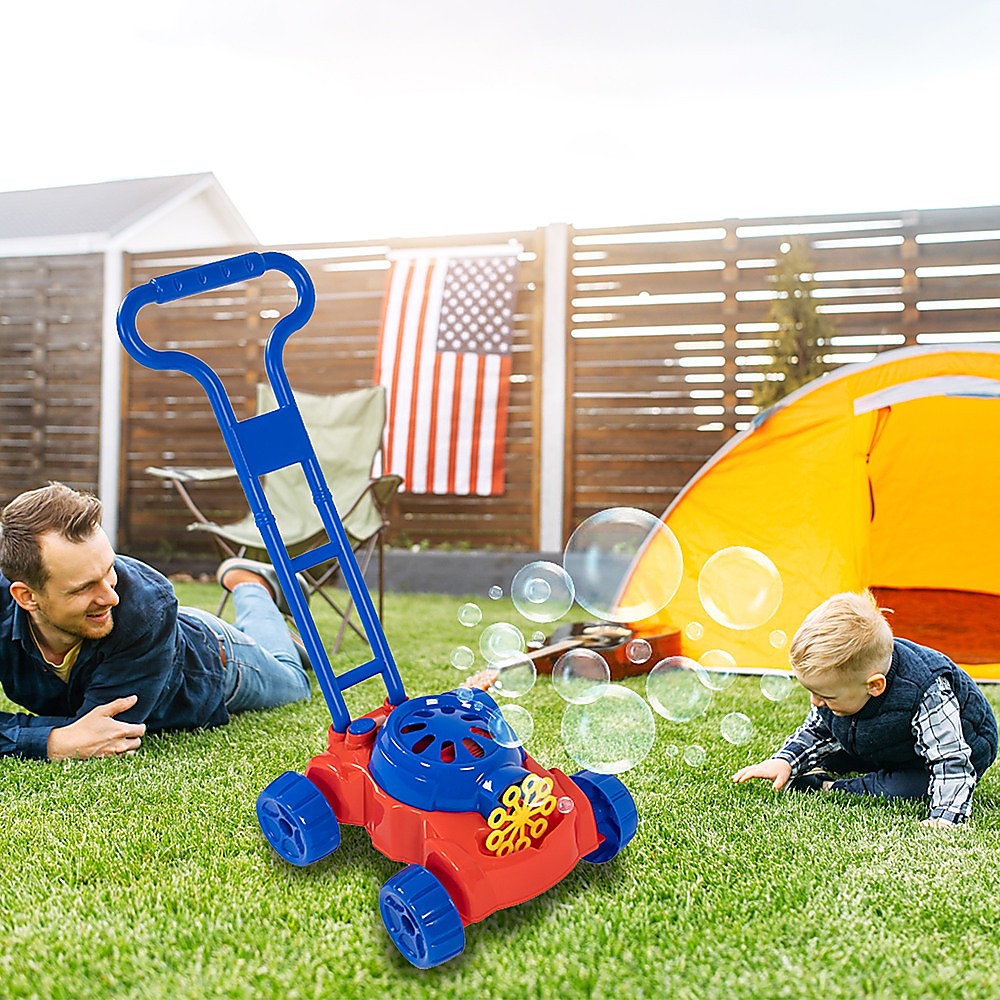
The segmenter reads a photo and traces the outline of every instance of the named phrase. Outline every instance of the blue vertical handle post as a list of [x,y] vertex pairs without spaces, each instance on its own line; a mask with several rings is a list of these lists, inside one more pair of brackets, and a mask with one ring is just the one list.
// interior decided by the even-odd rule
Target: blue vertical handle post
[[[315,289],[306,269],[292,257],[275,252],[245,254],[160,276],[128,292],[118,312],[118,333],[124,348],[136,361],[154,370],[177,370],[193,376],[205,389],[251,510],[330,709],[334,728],[343,733],[351,722],[342,690],[377,674],[383,678],[390,704],[399,705],[406,697],[397,668],[371,598],[284,370],[283,349],[289,337],[307,323],[315,304]],[[153,349],[140,338],[137,328],[137,314],[145,305],[166,303],[261,276],[268,270],[277,270],[289,277],[298,294],[295,309],[278,320],[266,342],[264,356],[266,374],[277,401],[277,409],[240,421],[236,416],[219,375],[201,359],[184,351]],[[305,598],[295,578],[297,573],[337,558],[372,651],[373,659],[336,676]],[[294,558],[287,551],[259,478],[282,468],[300,463],[329,541]]]

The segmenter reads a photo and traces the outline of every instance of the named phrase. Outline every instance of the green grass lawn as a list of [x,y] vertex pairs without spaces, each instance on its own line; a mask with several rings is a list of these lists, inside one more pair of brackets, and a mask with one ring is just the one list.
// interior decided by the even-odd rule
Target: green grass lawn
[[[344,827],[340,850],[308,869],[296,870],[273,854],[259,831],[253,809],[258,792],[283,770],[299,770],[324,747],[329,715],[317,689],[312,702],[240,717],[216,731],[149,737],[135,758],[59,764],[0,759],[0,994],[4,997],[253,997],[520,997],[833,998],[997,997],[1000,993],[1000,809],[1000,773],[989,772],[977,790],[974,823],[952,832],[920,828],[921,807],[774,793],[764,784],[733,786],[728,777],[742,764],[768,755],[803,717],[808,702],[801,688],[784,703],[765,700],[755,678],[744,677],[716,696],[705,717],[683,726],[656,717],[657,739],[649,756],[623,777],[636,799],[640,819],[637,837],[619,857],[600,867],[581,863],[563,882],[534,900],[467,928],[464,955],[426,973],[412,968],[389,941],[378,914],[377,890],[401,866],[374,852],[364,830]],[[387,595],[386,630],[410,695],[450,690],[462,676],[447,663],[451,648],[478,635],[456,622],[459,598]],[[520,702],[534,714],[536,732],[526,747],[543,765],[578,770],[561,747],[562,702],[542,677]],[[719,720],[734,709],[747,713],[757,728],[751,743],[736,748],[719,736]],[[355,715],[375,707],[385,694],[373,680],[348,693]],[[182,583],[181,601],[213,609],[216,587]],[[485,621],[517,620],[507,602],[482,599]],[[667,751],[696,743],[708,751],[700,768]],[[339,671],[362,660],[361,644],[352,639],[334,664]],[[336,628],[316,610],[324,635]]]

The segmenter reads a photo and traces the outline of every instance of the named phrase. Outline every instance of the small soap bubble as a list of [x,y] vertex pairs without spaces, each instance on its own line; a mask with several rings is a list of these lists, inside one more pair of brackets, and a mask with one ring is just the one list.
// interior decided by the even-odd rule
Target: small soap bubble
[[533,622],[553,622],[564,616],[572,607],[575,597],[575,589],[572,579],[563,567],[545,560],[531,563],[521,568],[511,580],[511,599],[515,607],[522,616]]
[[754,725],[748,716],[738,712],[732,712],[723,717],[720,723],[720,732],[724,739],[735,745],[742,745],[748,742],[754,735]]
[[704,627],[699,621],[691,621],[685,628],[685,635],[694,642],[701,639],[704,634]]
[[646,757],[655,740],[655,721],[648,704],[637,694],[624,686],[612,684],[608,686],[603,696],[592,702],[584,704],[574,703],[566,706],[562,718],[561,731],[564,747],[571,758],[583,767],[600,773],[617,774],[634,767]]
[[489,598],[493,600],[500,600],[503,596],[503,588],[497,585],[489,587],[488,594]]
[[476,693],[472,688],[462,685],[455,689],[455,693],[460,703],[466,706],[472,706]]
[[518,653],[507,658],[493,663],[496,674],[492,690],[499,694],[509,698],[519,698],[531,690],[535,683],[537,674],[535,664],[529,657],[522,653]]
[[782,600],[782,580],[773,562],[764,554],[754,549],[742,546],[734,546],[718,551],[707,560],[699,575],[698,582],[699,599],[706,612],[718,623],[735,630],[747,630],[763,624],[775,614]]
[[540,645],[545,643],[546,637],[544,632],[540,630],[535,630],[531,636],[531,642]]
[[482,619],[482,609],[477,605],[470,602],[460,606],[457,617],[460,624],[466,627],[474,627],[480,623]]
[[479,645],[481,654],[490,665],[524,652],[526,645],[523,635],[515,625],[504,622],[499,622],[487,626],[480,635]]
[[771,646],[776,649],[781,649],[787,644],[787,635],[783,630],[775,629],[769,633],[769,641]]
[[787,699],[793,692],[796,682],[792,674],[775,672],[761,675],[760,680],[760,689],[763,695],[771,701],[778,702]]
[[706,757],[706,752],[704,748],[699,745],[695,744],[686,747],[683,753],[683,759],[686,764],[693,767],[699,767],[704,764]]
[[522,706],[516,705],[506,705],[501,708],[499,713],[490,713],[489,730],[495,741],[500,745],[508,748],[522,745],[530,741],[534,732],[534,719],[530,712]]
[[609,665],[605,659],[593,650],[578,648],[569,650],[557,659],[552,670],[552,683],[560,697],[567,702],[575,704],[584,704],[595,701],[603,695],[610,684],[611,678]]
[[629,641],[626,645],[626,655],[630,662],[638,665],[647,662],[650,658],[652,654],[652,648],[649,642],[644,639],[638,638]]
[[698,675],[699,679],[705,686],[714,691],[722,691],[731,686],[737,678],[736,661],[728,652],[720,649],[713,649],[705,652],[699,659],[699,668]]
[[680,752],[679,748],[673,744],[667,744],[665,747],[665,752],[667,756],[673,758],[678,756]]
[[669,721],[678,722],[689,722],[705,713],[713,697],[712,690],[702,683],[698,673],[705,670],[695,661],[680,655],[661,659],[648,674],[646,682],[647,697],[654,710]]
[[459,645],[452,650],[450,656],[450,662],[453,667],[460,670],[467,670],[471,668],[475,660],[475,655],[473,651],[470,647],[463,645]]
[[683,560],[680,546],[673,532],[657,517],[643,510],[629,507],[619,507],[601,511],[584,520],[573,532],[564,550],[563,565],[575,584],[577,602],[590,613],[602,619],[617,622],[641,621],[662,609],[676,593],[683,573]]
[[557,799],[557,811],[562,814],[567,814],[573,811],[574,807],[574,803],[572,798],[568,796],[562,796]]

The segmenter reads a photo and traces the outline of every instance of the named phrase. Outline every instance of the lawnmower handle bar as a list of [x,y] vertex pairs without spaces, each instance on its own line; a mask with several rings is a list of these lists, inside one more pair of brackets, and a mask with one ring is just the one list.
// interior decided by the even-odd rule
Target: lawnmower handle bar
[[[254,517],[331,712],[334,728],[343,733],[351,722],[341,691],[379,673],[383,678],[390,704],[398,705],[407,697],[361,572],[285,373],[282,356],[286,340],[309,320],[315,306],[315,290],[309,274],[299,262],[286,254],[270,252],[253,252],[156,277],[128,292],[119,309],[117,323],[120,340],[130,356],[150,369],[181,371],[194,377],[205,390]],[[278,320],[267,340],[264,352],[265,371],[279,407],[275,410],[238,421],[220,377],[203,360],[184,351],[155,349],[144,342],[137,332],[137,314],[146,305],[167,303],[262,276],[269,269],[286,274],[297,291],[297,302],[292,311]],[[304,596],[296,580],[296,573],[336,558],[371,645],[372,659],[339,675],[335,675]],[[329,541],[299,556],[290,557],[262,488],[260,476],[301,463]]]

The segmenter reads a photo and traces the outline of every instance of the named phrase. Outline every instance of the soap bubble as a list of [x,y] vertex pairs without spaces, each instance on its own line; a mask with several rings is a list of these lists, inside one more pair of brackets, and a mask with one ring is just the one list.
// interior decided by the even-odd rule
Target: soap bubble
[[489,598],[493,600],[500,600],[503,596],[503,588],[497,585],[494,585],[489,588],[488,593]]
[[760,678],[760,688],[763,695],[770,700],[776,702],[784,700],[792,694],[796,683],[792,674],[775,672],[762,674]]
[[641,665],[649,660],[652,654],[652,648],[648,640],[637,638],[628,642],[625,649],[626,655],[629,661],[637,665]]
[[667,756],[672,758],[678,756],[680,752],[678,747],[673,744],[667,744],[664,749]]
[[546,637],[544,632],[540,630],[535,630],[531,636],[531,642],[541,645],[545,642]]
[[683,753],[683,759],[686,764],[693,767],[698,767],[705,763],[706,757],[706,751],[699,745],[696,744],[686,747]]
[[742,745],[750,741],[754,733],[754,725],[748,716],[738,712],[732,712],[723,717],[720,723],[720,732],[724,739],[735,745]]
[[530,712],[522,706],[516,705],[506,705],[501,708],[499,713],[490,713],[489,730],[495,741],[500,745],[506,747],[512,747],[522,745],[531,740],[534,732],[534,720]]
[[610,683],[610,668],[606,660],[596,652],[583,648],[576,648],[566,652],[557,659],[552,670],[552,683],[560,697],[571,703],[583,704],[595,701],[605,693]]
[[685,635],[694,642],[701,639],[704,633],[704,627],[700,622],[692,621],[685,628]]
[[707,560],[698,578],[698,594],[704,609],[718,623],[736,630],[747,630],[761,625],[772,617],[779,607],[782,597],[782,583],[780,575],[773,562],[763,553],[748,547],[735,546],[718,551]]
[[611,684],[600,699],[584,704],[568,704],[564,710],[561,727],[563,744],[570,757],[584,768],[606,774],[617,774],[634,767],[646,757],[655,740],[655,722],[650,708],[638,694],[623,686]]
[[479,645],[481,654],[490,665],[524,652],[526,645],[523,635],[517,627],[512,624],[504,622],[499,622],[487,626],[480,635]]
[[534,662],[522,652],[492,663],[496,673],[492,689],[499,694],[509,698],[515,698],[523,696],[534,686],[537,674]]
[[467,670],[471,668],[475,660],[475,655],[473,651],[470,647],[463,645],[459,645],[452,650],[450,656],[450,662],[453,667],[460,670]]
[[646,684],[647,698],[657,713],[672,722],[689,722],[705,713],[713,697],[712,691],[701,682],[698,671],[704,671],[697,662],[682,656],[674,656],[661,659],[648,674]]
[[568,796],[562,796],[557,799],[557,809],[560,814],[567,814],[572,812],[575,806],[572,798]]
[[728,652],[718,649],[713,649],[705,652],[699,659],[698,678],[705,686],[714,691],[720,691],[725,690],[733,684],[737,676],[735,659]]
[[482,619],[482,612],[478,605],[471,603],[465,603],[459,607],[457,618],[460,624],[467,627],[474,627],[479,624]]
[[683,565],[680,547],[674,534],[660,519],[645,511],[628,507],[619,507],[598,512],[581,523],[572,534],[565,548],[563,564],[575,584],[577,602],[589,612],[602,619],[618,622],[633,622],[648,618],[664,607],[675,594],[681,580]]
[[784,647],[787,641],[787,635],[782,629],[775,629],[769,633],[769,641],[771,646],[776,649],[780,649]]
[[564,568],[552,562],[542,560],[530,563],[523,567],[514,575],[511,585],[511,599],[518,612],[527,619],[534,622],[553,622],[565,615],[573,605],[575,594],[574,582]]

